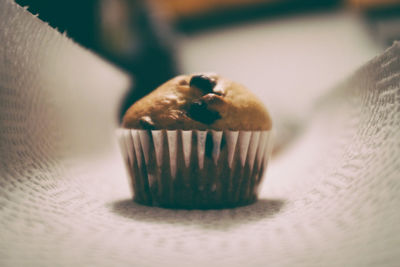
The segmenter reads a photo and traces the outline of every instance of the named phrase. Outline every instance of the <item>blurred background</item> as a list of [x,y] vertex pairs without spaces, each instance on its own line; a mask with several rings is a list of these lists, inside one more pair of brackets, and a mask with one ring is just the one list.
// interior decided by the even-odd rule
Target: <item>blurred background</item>
[[[400,0],[394,0],[124,0],[15,0],[21,6],[28,6],[28,10],[85,47],[94,51],[129,73],[134,79],[133,87],[122,102],[120,115],[136,100],[176,74],[207,71],[214,71],[244,84],[263,98],[273,114],[289,120],[285,122],[288,135],[292,133],[303,117],[307,116],[308,105],[341,79],[363,63],[381,52],[395,40],[400,38]],[[279,101],[283,97],[291,97],[294,101]]]

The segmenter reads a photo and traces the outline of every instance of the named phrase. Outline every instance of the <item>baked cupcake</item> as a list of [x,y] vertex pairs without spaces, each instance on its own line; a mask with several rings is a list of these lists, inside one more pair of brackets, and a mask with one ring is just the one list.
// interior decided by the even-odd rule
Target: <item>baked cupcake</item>
[[257,200],[258,191],[268,159],[271,146],[270,135],[272,124],[270,116],[262,103],[243,86],[214,74],[201,74],[199,75],[183,75],[175,77],[135,103],[129,108],[123,118],[122,127],[119,131],[119,138],[122,152],[131,178],[134,200],[141,204],[171,208],[202,209],[235,207],[250,204]]

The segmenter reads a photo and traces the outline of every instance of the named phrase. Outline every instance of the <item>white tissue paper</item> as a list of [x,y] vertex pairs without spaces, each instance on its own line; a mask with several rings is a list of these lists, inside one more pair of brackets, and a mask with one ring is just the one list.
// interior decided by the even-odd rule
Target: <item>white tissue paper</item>
[[259,201],[253,205],[234,209],[201,211],[173,210],[142,206],[132,202],[126,171],[115,140],[116,112],[121,97],[131,83],[126,75],[56,31],[10,0],[0,0],[0,266],[188,266],[325,266],[398,266],[400,260],[400,44],[396,43],[381,55],[371,60],[317,103],[302,132],[287,150],[271,162]]

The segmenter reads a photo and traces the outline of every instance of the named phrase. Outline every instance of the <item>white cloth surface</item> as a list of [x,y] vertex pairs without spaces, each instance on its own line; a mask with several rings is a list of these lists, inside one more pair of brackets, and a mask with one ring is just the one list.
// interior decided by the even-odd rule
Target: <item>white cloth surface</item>
[[0,0],[0,266],[188,266],[333,266],[397,266],[400,261],[400,111],[400,44],[398,43],[366,64],[317,103],[307,120],[302,133],[288,149],[271,163],[259,202],[251,206],[228,210],[193,211],[161,209],[141,206],[131,202],[125,170],[113,134],[119,98],[129,85],[129,79],[119,71],[57,32],[11,1]]

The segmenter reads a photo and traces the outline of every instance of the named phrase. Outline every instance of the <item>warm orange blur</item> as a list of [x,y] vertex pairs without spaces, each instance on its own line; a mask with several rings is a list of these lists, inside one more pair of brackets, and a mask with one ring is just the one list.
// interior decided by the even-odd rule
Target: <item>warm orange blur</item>
[[356,7],[361,8],[373,8],[389,6],[396,5],[396,4],[399,5],[400,3],[400,1],[398,0],[347,0],[347,2]]
[[205,13],[209,11],[216,10],[222,10],[228,7],[239,7],[245,5],[264,3],[268,3],[279,2],[279,0],[204,0],[200,1],[196,0],[148,0],[168,14],[172,18],[184,17],[199,14]]

